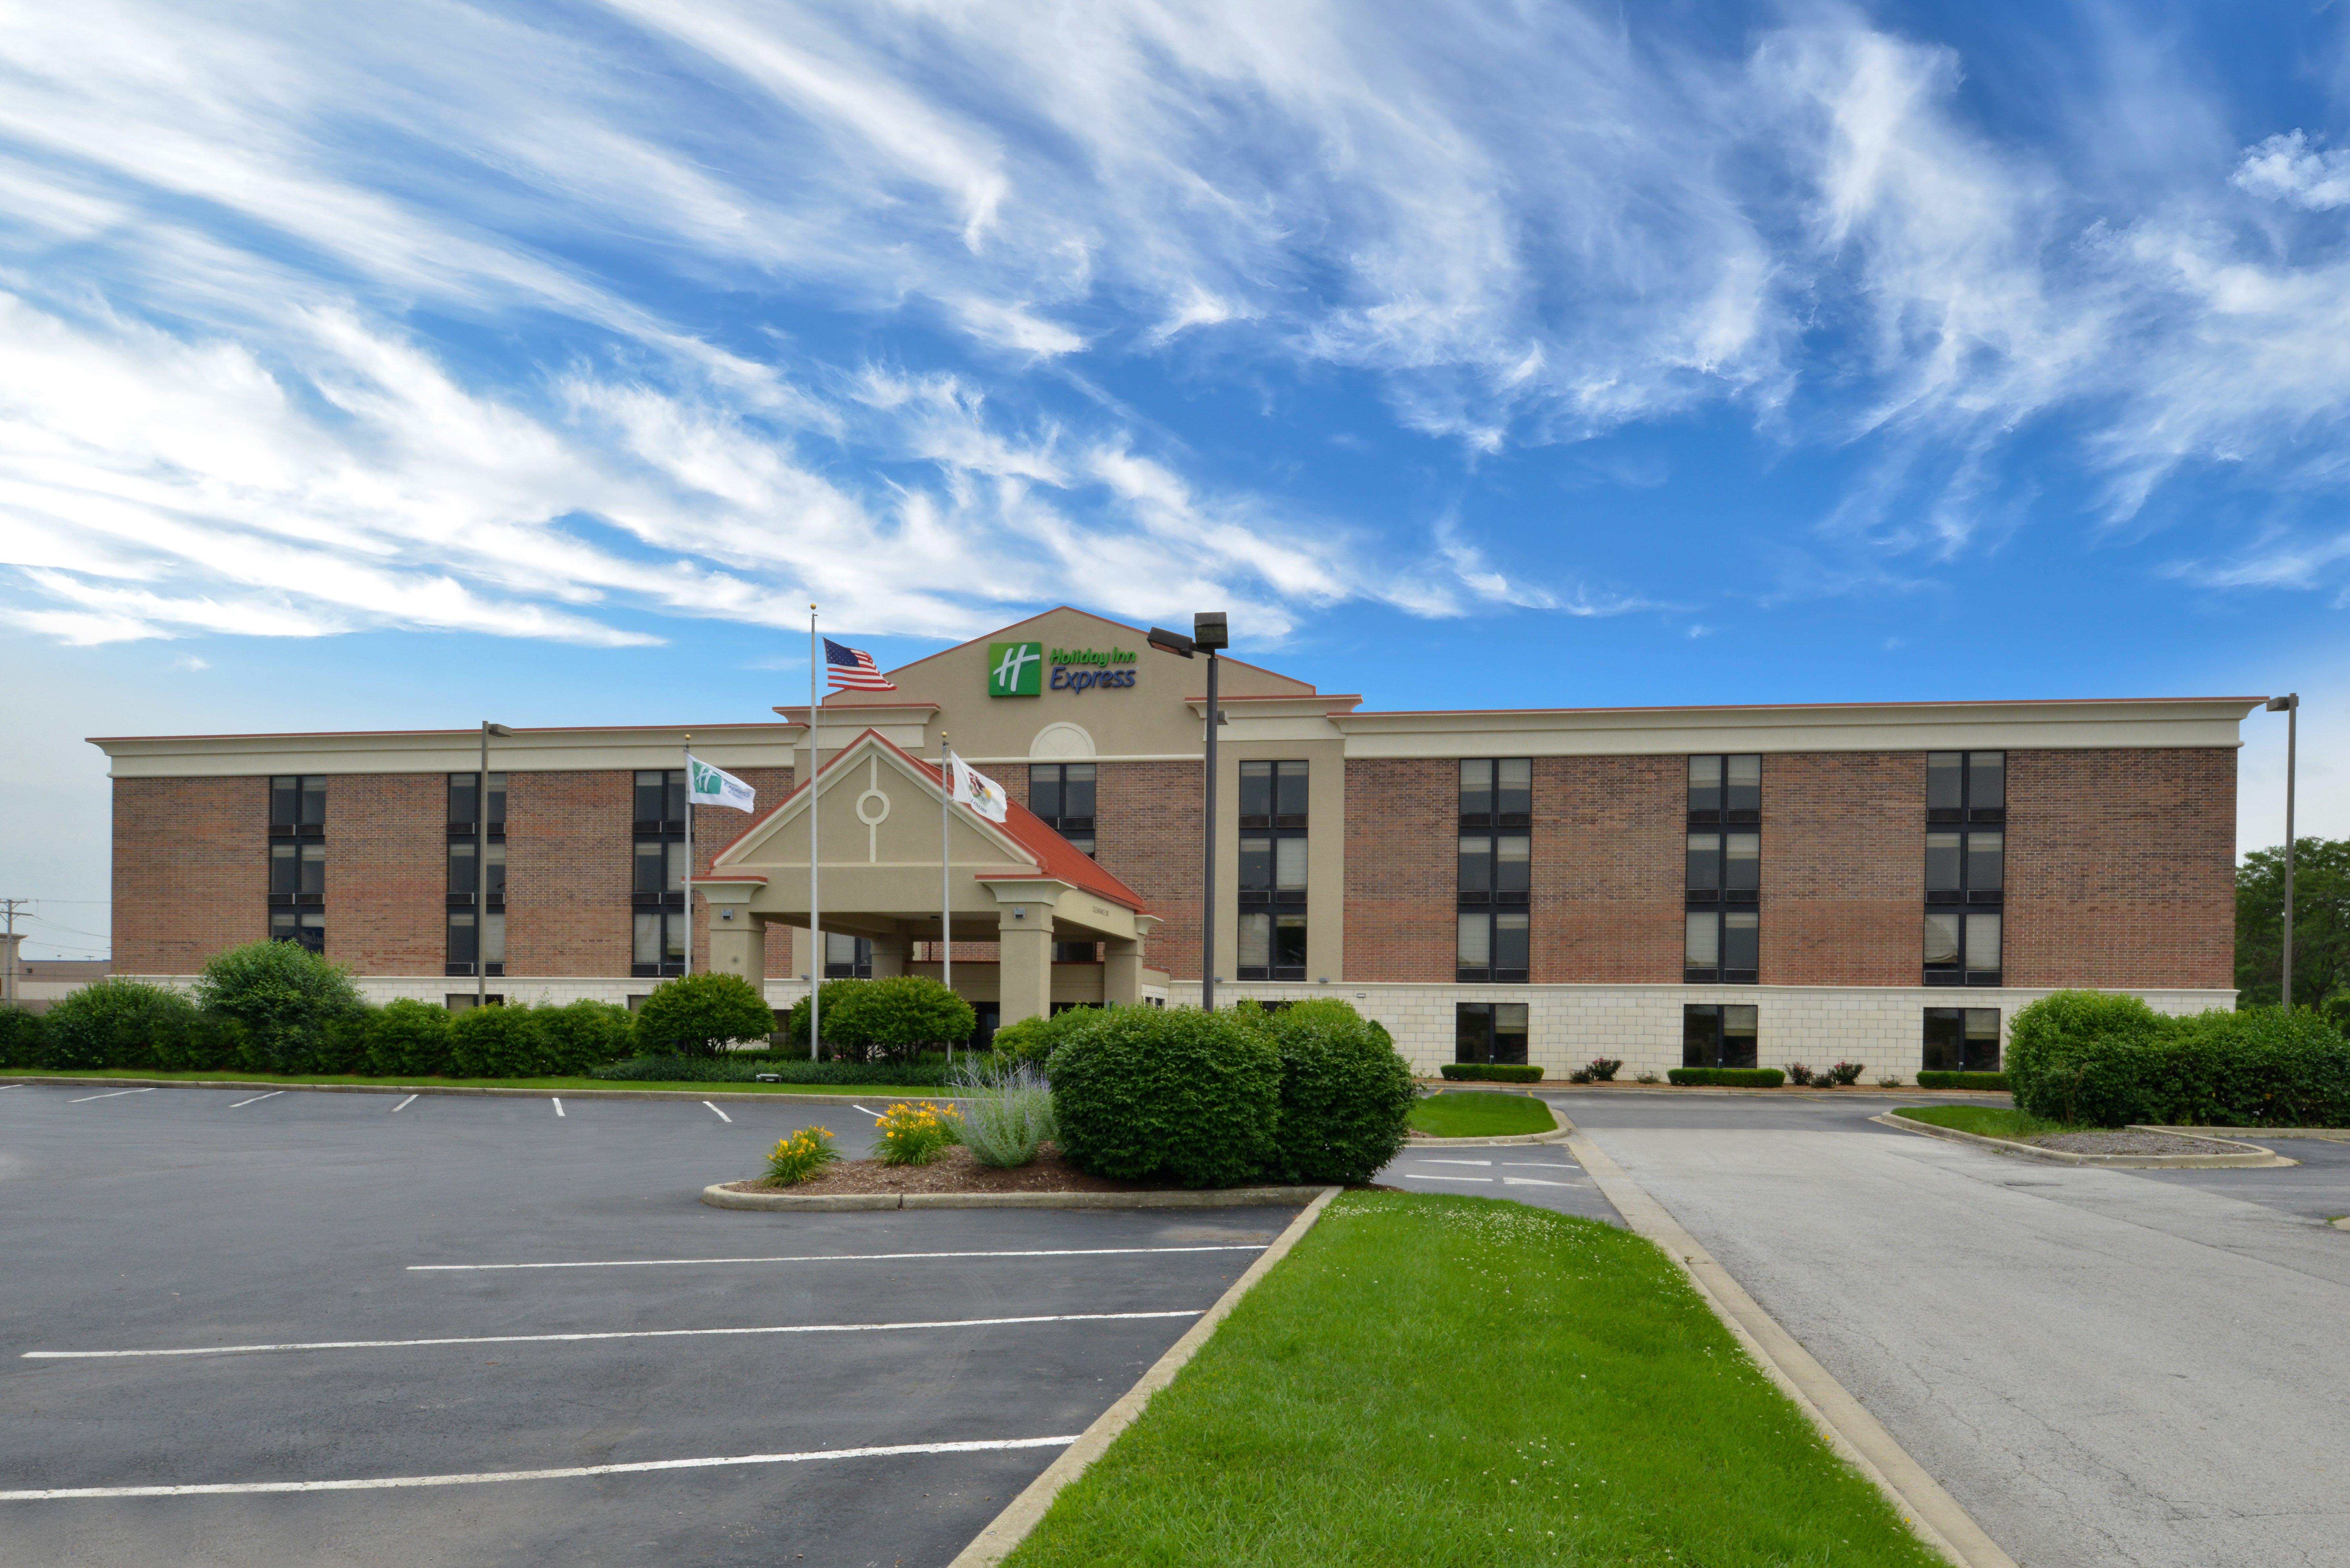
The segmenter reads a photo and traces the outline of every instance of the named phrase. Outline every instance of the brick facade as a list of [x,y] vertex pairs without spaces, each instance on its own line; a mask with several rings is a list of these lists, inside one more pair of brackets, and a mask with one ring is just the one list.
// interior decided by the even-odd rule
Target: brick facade
[[1163,920],[1144,943],[1143,961],[1148,967],[1196,981],[1200,975],[1202,813],[1201,767],[1195,763],[1176,762],[1099,763],[1097,774],[1097,860],[1141,895],[1152,913]]
[[1681,756],[1587,756],[1534,760],[1530,979],[1534,983],[1678,983],[1683,957],[1687,762]]
[[2012,752],[2008,759],[2008,812],[2003,981],[2010,985],[2232,987],[2237,758],[2232,750],[2210,749]]
[[1375,975],[1398,981],[1451,982],[1456,971],[1459,767],[1451,759],[1366,759],[1348,762],[1346,772],[1345,869],[1346,954],[1348,979]]
[[1765,754],[1762,759],[1760,958],[1762,981],[1771,984],[1918,985],[1923,976],[1925,753],[1839,753]]
[[[445,774],[329,775],[327,780],[325,836],[325,953],[328,959],[363,974],[433,974],[443,969],[446,952],[446,925],[448,793]],[[244,831],[256,845],[266,843],[266,798]]]
[[191,974],[214,952],[267,936],[269,784],[266,777],[119,778],[113,785],[113,957],[115,972],[129,974]]

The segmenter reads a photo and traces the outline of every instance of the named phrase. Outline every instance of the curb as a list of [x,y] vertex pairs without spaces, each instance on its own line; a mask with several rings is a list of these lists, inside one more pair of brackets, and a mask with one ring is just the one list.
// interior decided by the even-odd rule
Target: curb
[[1752,1088],[1711,1085],[1573,1085],[1563,1082],[1534,1085],[1533,1089],[1545,1095],[1595,1093],[1609,1095],[1678,1097],[1700,1096],[1738,1096],[1797,1097],[1826,1102],[1869,1098],[1947,1099],[1966,1103],[1988,1096],[2008,1099],[2012,1091],[1957,1089],[1951,1090],[1923,1089],[1909,1085],[1886,1089],[1871,1085],[1824,1089],[1810,1085],[1784,1085],[1775,1088]]
[[1576,1128],[1566,1117],[1557,1116],[1560,1126],[1549,1133],[1521,1135],[1505,1135],[1484,1137],[1444,1137],[1429,1135],[1414,1134],[1408,1137],[1404,1150],[1436,1148],[1485,1147],[1562,1143],[1576,1136]]
[[1341,1188],[1305,1189],[1318,1194],[1234,1283],[1142,1376],[966,1546],[950,1563],[948,1568],[992,1568],[1019,1546],[1042,1520],[1061,1490],[1076,1480],[1144,1410],[1151,1396],[1172,1381],[1248,1292],[1282,1259],[1316,1221]]
[[2189,1127],[2147,1125],[2157,1130],[2191,1136],[2241,1140],[2248,1137],[2314,1139],[2334,1142],[2350,1142],[2350,1128],[2287,1127]]
[[[501,1087],[456,1085],[292,1084],[264,1081],[63,1077],[44,1075],[16,1078],[28,1087],[36,1085],[299,1091],[325,1093],[582,1099],[592,1098],[841,1105],[874,1093],[869,1087],[849,1085],[838,1094],[798,1094],[714,1088],[709,1091]],[[922,1091],[922,1096],[942,1101],[962,1097],[940,1091]]]
[[1661,1205],[1587,1138],[1576,1137],[1570,1146],[1575,1157],[1632,1230],[1667,1252],[1746,1353],[1827,1438],[1833,1449],[1877,1487],[1925,1543],[1963,1568],[2019,1568],[2014,1562],[1877,1420],[1738,1283]]
[[1341,1190],[1318,1187],[1274,1187],[1214,1189],[1115,1192],[1059,1191],[983,1193],[903,1193],[800,1195],[780,1192],[750,1193],[728,1189],[723,1184],[711,1184],[702,1191],[701,1201],[712,1207],[735,1210],[831,1211],[882,1210],[1006,1208],[1080,1210],[1186,1209],[1309,1204],[1321,1193]]
[[2130,1130],[2159,1130],[2246,1152],[2203,1155],[2095,1155],[2060,1150],[1922,1123],[1885,1113],[1870,1117],[1871,1122],[1927,1136],[1972,1145],[2011,1157],[2071,1166],[2114,1168],[2268,1168],[2293,1166],[2301,1163],[2259,1146],[2209,1137],[2202,1133],[2133,1126]]

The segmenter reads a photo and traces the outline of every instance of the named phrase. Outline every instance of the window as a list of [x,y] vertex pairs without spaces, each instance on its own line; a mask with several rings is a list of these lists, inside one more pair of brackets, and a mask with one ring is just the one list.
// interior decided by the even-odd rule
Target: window
[[632,976],[656,976],[683,973],[686,935],[685,887],[687,873],[685,836],[687,806],[684,774],[681,770],[639,770],[634,775],[632,826]]
[[[471,839],[452,839],[448,845],[449,877],[447,898],[451,907],[472,907],[480,889],[476,864],[480,847]],[[494,909],[503,908],[505,892],[506,845],[494,838],[486,846],[488,905]]]
[[1306,954],[1305,949],[1306,921],[1305,915],[1243,910],[1239,919],[1239,980],[1302,980],[1305,978]]
[[270,782],[270,833],[272,837],[322,837],[326,805],[326,778],[320,775],[295,776],[274,776]]
[[309,910],[273,910],[270,915],[269,926],[271,940],[295,942],[314,954],[323,954],[325,949],[323,912]]
[[1456,1004],[1456,1062],[1524,1064],[1528,1061],[1529,1004],[1479,1002]]
[[1944,911],[1929,909],[1925,916],[1923,962],[1927,985],[1996,986],[2001,983],[2002,915],[1996,911]]
[[1460,826],[1464,830],[1485,828],[1528,828],[1531,824],[1531,759],[1463,759],[1460,764]]
[[650,977],[682,974],[684,969],[686,924],[682,909],[671,910],[639,909],[633,916],[631,975]]
[[1099,944],[1094,942],[1057,941],[1053,944],[1052,961],[1055,963],[1090,963],[1100,961]]
[[270,845],[269,904],[274,907],[323,904],[325,868],[325,848],[322,843],[278,842]]
[[1758,1064],[1758,1007],[1751,1005],[1685,1004],[1684,1009],[1683,1067],[1754,1068]]
[[872,944],[870,940],[838,932],[827,931],[824,936],[826,948],[825,975],[827,979],[844,978],[868,979],[872,977]]
[[1097,765],[1093,763],[1034,764],[1029,768],[1030,810],[1089,857],[1096,853]]
[[1997,1072],[2001,1069],[2000,1010],[1981,1008],[1929,1007],[1924,1010],[1922,1071]]
[[505,954],[505,916],[502,909],[493,909],[477,921],[476,911],[469,908],[447,910],[447,957],[445,972],[452,975],[474,975],[476,961],[486,962],[483,972],[491,975],[504,975]]
[[1994,986],[2001,984],[2004,877],[2004,752],[1937,752],[1928,753],[1924,940],[1922,959],[1925,982],[1931,985]]
[[[451,836],[474,836],[477,827],[475,813],[477,790],[482,775],[475,773],[452,773],[447,776],[448,805],[447,818]],[[506,817],[507,775],[500,772],[487,774],[489,800],[488,832],[493,838],[503,835]]]
[[1691,826],[1757,824],[1760,820],[1761,758],[1759,754],[1694,755],[1688,758],[1688,819]]
[[1691,909],[1685,915],[1685,982],[1757,983],[1759,969],[1759,913],[1753,910]]
[[1692,909],[1725,904],[1755,903],[1759,898],[1760,835],[1752,832],[1691,831],[1687,836],[1686,863],[1686,904]]
[[1932,823],[2001,822],[2004,820],[2004,752],[1937,752],[1928,753],[1928,820]]
[[1239,765],[1239,978],[1243,980],[1301,980],[1305,978],[1308,851],[1308,763],[1303,761],[1243,761]]
[[[471,1009],[476,1004],[476,993],[469,992],[444,993],[444,1007],[452,1013]],[[479,998],[481,1004],[488,1006],[504,1006],[504,999],[501,993],[486,993]]]
[[1458,916],[1456,981],[1523,983],[1528,981],[1530,940],[1528,916],[1522,912],[1461,911]]

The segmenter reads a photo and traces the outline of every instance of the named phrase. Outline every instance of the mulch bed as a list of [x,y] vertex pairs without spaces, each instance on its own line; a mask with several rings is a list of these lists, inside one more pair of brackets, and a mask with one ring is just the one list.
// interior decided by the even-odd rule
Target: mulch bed
[[2154,1156],[2215,1155],[2240,1152],[2220,1144],[2174,1134],[2125,1128],[2037,1136],[2017,1140],[2057,1151],[2093,1155],[2135,1155]]
[[1164,1184],[1115,1180],[1088,1175],[1076,1169],[1049,1143],[1029,1165],[1001,1169],[980,1164],[966,1147],[951,1146],[928,1166],[886,1166],[876,1160],[839,1161],[816,1177],[787,1187],[760,1179],[726,1183],[727,1189],[746,1192],[788,1192],[800,1195],[1056,1191],[1139,1191],[1159,1189]]

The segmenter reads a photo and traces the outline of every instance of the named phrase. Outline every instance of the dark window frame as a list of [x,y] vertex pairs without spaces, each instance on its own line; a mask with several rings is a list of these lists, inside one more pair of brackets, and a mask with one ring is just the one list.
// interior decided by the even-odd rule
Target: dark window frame
[[[1242,924],[1236,928],[1236,958],[1246,941],[1247,922],[1261,919],[1270,922],[1266,939],[1266,965],[1253,965],[1243,962],[1236,963],[1236,978],[1244,981],[1303,981],[1305,977],[1310,927],[1304,908],[1286,904],[1276,908],[1259,907],[1243,909],[1238,917]],[[1295,962],[1284,962],[1287,943],[1284,932],[1295,931]]]
[[[2005,930],[2002,909],[1969,908],[1945,905],[1925,910],[1920,929],[1920,958],[1924,983],[1929,986],[1998,987],[2002,983]],[[1956,920],[1958,935],[1953,961],[1939,963],[1925,961],[1925,934],[1937,919]],[[1970,967],[1970,955],[1971,934],[1980,920],[1998,921],[2000,962],[1987,967]]]
[[324,841],[277,837],[269,843],[269,888],[267,901],[270,909],[322,908],[324,901],[326,860]]
[[[1744,826],[1692,825],[1684,838],[1685,906],[1692,910],[1719,907],[1760,905],[1760,826],[1749,830]],[[1752,839],[1755,852],[1751,858],[1754,886],[1740,888],[1731,887],[1732,838]],[[1700,885],[1700,856],[1708,857],[1711,886]],[[1700,849],[1691,841],[1710,837],[1713,842],[1709,849]]]
[[[827,930],[823,935],[825,949],[824,979],[871,979],[873,967],[873,945],[871,940],[842,932]],[[834,943],[843,940],[854,943],[847,961],[837,961],[833,956]]]
[[[1938,825],[1967,823],[1997,824],[2006,821],[2006,780],[2008,753],[2003,750],[1987,751],[1933,751],[1927,753],[1928,777],[1927,822]],[[1934,797],[1937,758],[1954,758],[1960,798],[1956,805],[1935,805]],[[1978,759],[1997,758],[1999,802],[1995,805],[1979,804]]]
[[[1074,763],[1032,763],[1029,767],[1029,807],[1032,813],[1088,856],[1097,856],[1100,781],[1098,764],[1089,762]],[[1072,803],[1069,794],[1072,782],[1085,784],[1089,798],[1090,812],[1070,813],[1065,808]],[[1090,777],[1074,782],[1068,775],[1071,769],[1083,769]],[[1039,784],[1045,784],[1051,792],[1049,795],[1039,793]]]
[[[444,926],[445,941],[444,976],[473,976],[482,950],[480,924],[469,900],[462,906],[453,903],[445,910]],[[494,900],[486,914],[499,922],[498,944],[502,955],[499,960],[486,961],[487,976],[503,977],[506,972],[506,959],[503,956],[508,937],[503,906]],[[468,933],[462,941],[459,934],[462,929]]]
[[[1759,826],[1762,818],[1762,753],[1694,753],[1688,755],[1686,819],[1690,827],[1721,827]],[[1750,786],[1731,782],[1734,764],[1753,763],[1752,804],[1733,800],[1733,791],[1742,791]],[[1714,777],[1711,786],[1700,782],[1701,763],[1712,763]],[[1707,798],[1702,792],[1710,788],[1712,792],[1711,804],[1701,804]]]
[[[1929,907],[1947,908],[1960,906],[1994,909],[2003,905],[2005,825],[1970,825],[1935,823],[1927,827],[1925,900]],[[1956,888],[1934,888],[1934,837],[1946,835],[1958,839]],[[1977,841],[1987,836],[2000,839],[2000,859],[1995,886],[1981,888],[1975,886],[1979,874]]]
[[[323,909],[280,909],[271,910],[269,916],[269,935],[271,940],[294,941],[314,954],[323,956],[326,950],[325,919]],[[291,933],[281,935],[281,929]]]
[[[1759,984],[1759,908],[1689,908],[1684,918],[1684,984]],[[1687,932],[1691,919],[1713,920],[1715,966],[1707,969],[1690,962],[1688,948]],[[1731,921],[1746,919],[1752,921],[1755,965],[1752,968],[1723,962],[1731,955]]]
[[[1457,913],[1454,930],[1456,953],[1455,983],[1522,984],[1530,982],[1531,953],[1531,913],[1520,909],[1463,909]],[[1472,929],[1477,922],[1483,922],[1487,966],[1480,967],[1463,963],[1460,933],[1465,929]],[[1524,966],[1493,962],[1503,954],[1504,920],[1523,922],[1510,930],[1523,940]]]
[[328,775],[271,775],[267,786],[269,836],[274,839],[284,838],[320,839],[324,836]]
[[[1462,758],[1458,763],[1456,901],[1459,909],[1523,909],[1531,903],[1531,868],[1532,766],[1530,758]],[[1522,844],[1525,852],[1513,859],[1503,859],[1503,843]],[[1512,772],[1523,774],[1522,782],[1511,782]],[[1506,881],[1522,881],[1523,886],[1503,886]],[[1514,874],[1505,873],[1504,867],[1515,867]],[[1471,871],[1482,865],[1482,877]]]
[[[1286,915],[1303,914],[1309,901],[1306,881],[1286,888],[1281,883],[1282,844],[1296,842],[1310,862],[1309,810],[1282,812],[1282,805],[1309,806],[1310,763],[1303,760],[1245,759],[1239,763],[1237,874],[1235,879],[1235,904],[1243,912],[1271,910]],[[1303,968],[1303,962],[1295,966],[1270,965],[1271,969]],[[1262,851],[1251,849],[1253,843],[1263,843]]]
[[[1456,1002],[1455,1063],[1524,1064],[1528,1062],[1531,1038],[1531,1012],[1529,1002]],[[1514,1046],[1503,1046],[1504,1038],[1515,1038]],[[1517,1028],[1504,1032],[1504,1023],[1514,1023]]]
[[[1682,1067],[1755,1067],[1760,1062],[1760,1011],[1759,1004],[1725,1003],[1684,1003]],[[1733,1036],[1729,1033],[1733,1023],[1752,1027],[1752,1033]],[[1751,1046],[1733,1052],[1729,1045],[1732,1037],[1752,1042]],[[1702,1031],[1692,1025],[1705,1025]]]
[[[671,844],[682,847],[686,836],[686,813],[691,809],[685,799],[683,769],[636,770],[632,775],[632,824],[630,877],[632,911],[639,914],[658,911],[683,913],[686,900],[683,889],[671,890],[667,884]],[[658,891],[640,890],[636,885],[643,846],[660,844],[661,886]],[[632,972],[650,975],[683,971],[663,965],[650,966],[632,963]],[[664,814],[673,809],[679,815],[652,816],[634,815],[647,805],[658,805]],[[660,784],[647,784],[648,777],[660,774]],[[632,924],[631,952],[635,951]]]
[[649,963],[636,961],[635,925],[637,920],[650,918],[660,921],[658,950],[667,953],[669,934],[672,928],[683,931],[685,940],[691,942],[691,934],[681,904],[676,906],[642,905],[632,909],[630,924],[631,978],[658,978],[682,975],[685,971],[685,957],[667,958]]
[[[1999,1072],[2002,1056],[2001,1009],[1950,1006],[1929,1006],[1923,1009],[1920,1071]],[[1989,1019],[1988,1055],[1978,1051],[1976,1030],[1982,1019]],[[1951,1040],[1936,1040],[1937,1023],[1949,1024]],[[1958,1059],[1952,1061],[1948,1052],[1955,1043]]]

